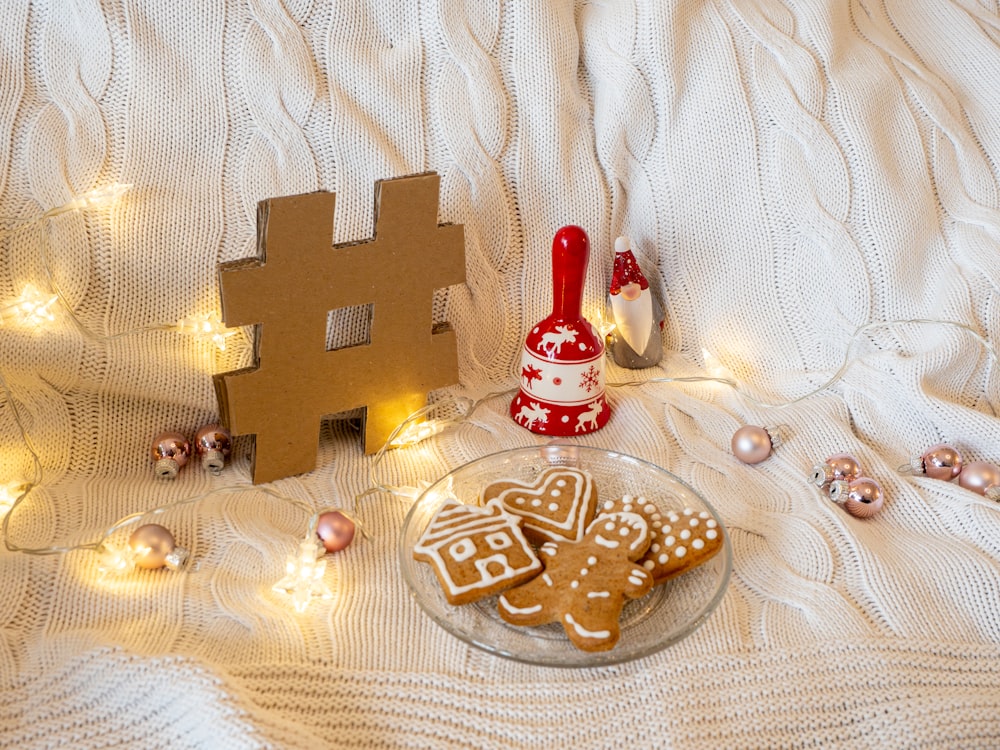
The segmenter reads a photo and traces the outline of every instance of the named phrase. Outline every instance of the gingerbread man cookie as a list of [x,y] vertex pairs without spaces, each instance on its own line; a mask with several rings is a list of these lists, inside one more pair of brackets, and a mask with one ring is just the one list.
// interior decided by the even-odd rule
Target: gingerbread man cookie
[[506,621],[516,625],[538,625],[559,621],[574,646],[586,651],[610,650],[620,638],[619,616],[626,600],[644,596],[652,587],[652,576],[637,562],[649,545],[648,523],[638,513],[620,512],[597,518],[587,528],[583,539],[578,542],[548,542],[539,549],[545,568],[539,576],[502,594],[498,601],[499,614]]
[[590,474],[578,469],[566,467],[553,467],[545,470],[532,482],[525,482],[515,479],[499,480],[487,486],[483,492],[482,504],[498,498],[505,510],[524,519],[523,530],[530,541],[540,544],[550,541],[579,541],[595,515],[597,503],[597,492]]
[[598,512],[598,516],[623,512],[639,513],[648,522],[651,532],[651,543],[648,550],[638,561],[653,577],[654,584],[660,584],[698,566],[712,558],[723,547],[723,537],[721,528],[708,512],[686,508],[682,511],[662,511],[654,504],[641,497],[636,498],[626,495],[618,501],[604,501]]

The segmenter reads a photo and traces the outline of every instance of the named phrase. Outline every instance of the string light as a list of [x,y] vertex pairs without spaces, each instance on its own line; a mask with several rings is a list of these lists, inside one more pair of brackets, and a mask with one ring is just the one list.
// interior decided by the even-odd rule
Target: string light
[[178,321],[176,328],[180,333],[190,335],[198,339],[215,345],[221,353],[225,351],[227,346],[226,340],[237,333],[237,329],[230,329],[225,327],[217,313],[213,312],[200,316],[191,316]]
[[76,196],[63,205],[47,210],[37,218],[42,219],[52,218],[67,213],[76,212],[105,206],[113,203],[132,188],[132,184],[113,183]]
[[0,519],[4,518],[12,509],[19,496],[25,489],[23,483],[13,482],[9,482],[0,486]]
[[303,613],[314,598],[329,599],[334,595],[323,579],[326,568],[326,561],[323,556],[324,551],[314,535],[307,537],[300,542],[297,552],[290,554],[286,561],[286,575],[272,587],[274,591],[289,594],[296,612]]
[[33,284],[27,283],[21,294],[17,299],[0,310],[0,322],[5,324],[9,321],[21,327],[34,329],[54,321],[56,316],[52,309],[58,302],[58,295],[41,293]]
[[702,348],[702,355],[706,371],[709,373],[711,380],[726,383],[735,387],[736,380],[730,370],[714,355],[706,349]]

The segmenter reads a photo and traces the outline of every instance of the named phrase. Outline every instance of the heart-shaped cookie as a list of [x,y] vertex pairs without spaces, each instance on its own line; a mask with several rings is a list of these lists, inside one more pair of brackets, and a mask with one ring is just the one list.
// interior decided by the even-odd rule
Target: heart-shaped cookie
[[487,486],[483,492],[482,505],[497,498],[505,510],[524,519],[523,530],[526,537],[537,544],[542,544],[548,541],[578,541],[583,538],[586,528],[595,515],[597,503],[597,492],[590,474],[582,470],[566,467],[553,467],[543,471],[534,481],[529,483],[516,479],[499,480]]

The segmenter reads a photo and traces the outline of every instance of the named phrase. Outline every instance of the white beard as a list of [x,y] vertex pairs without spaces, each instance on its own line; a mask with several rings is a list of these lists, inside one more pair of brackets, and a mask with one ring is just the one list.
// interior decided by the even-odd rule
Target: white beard
[[621,294],[611,296],[611,303],[616,326],[622,337],[626,342],[638,355],[642,355],[647,346],[653,326],[653,320],[652,299],[650,289],[642,290],[637,300],[625,300]]

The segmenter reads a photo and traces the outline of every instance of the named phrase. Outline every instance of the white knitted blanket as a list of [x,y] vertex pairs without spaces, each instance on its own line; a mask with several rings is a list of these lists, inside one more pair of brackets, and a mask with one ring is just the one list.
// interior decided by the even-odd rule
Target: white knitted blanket
[[[30,548],[88,544],[122,516],[206,495],[157,517],[194,556],[186,572],[150,571],[100,583],[93,551],[37,556],[0,550],[0,748],[607,747],[992,747],[1000,744],[1000,506],[954,484],[898,472],[910,456],[948,440],[970,460],[1000,461],[1000,371],[981,340],[1000,341],[1000,11],[997,0],[631,0],[496,3],[449,0],[230,0],[193,4],[164,0],[3,0],[0,19],[0,304],[17,298],[26,284],[59,291],[75,311],[34,332],[0,323],[0,484],[32,475],[22,425],[41,459],[43,481],[9,519],[11,540]],[[663,365],[638,372],[608,366],[609,382],[706,374],[702,350],[713,353],[740,385],[656,383],[610,388],[611,422],[577,442],[624,451],[669,469],[701,492],[725,519],[735,555],[732,579],[722,603],[705,625],[678,645],[638,661],[593,671],[523,666],[467,646],[436,626],[413,601],[397,570],[397,540],[409,502],[386,492],[368,494],[372,461],[348,419],[325,423],[315,472],[275,483],[274,489],[314,507],[345,505],[373,534],[327,560],[326,582],[336,595],[298,615],[271,587],[305,529],[307,514],[256,489],[212,494],[250,481],[246,444],[221,476],[186,470],[174,483],[153,479],[147,452],[152,435],[171,428],[190,434],[219,415],[210,375],[250,364],[248,336],[231,337],[227,351],[160,327],[219,310],[218,263],[255,256],[258,200],[322,189],[336,192],[335,242],[371,236],[375,180],[433,170],[442,175],[440,220],[465,225],[467,283],[438,294],[433,314],[458,332],[461,384],[447,392],[476,399],[512,388],[526,330],[551,312],[550,240],[562,224],[583,225],[593,242],[585,304],[595,310],[608,292],[614,237],[627,234],[666,311]],[[418,446],[389,453],[376,469],[385,484],[416,486],[485,453],[543,442],[508,418],[506,399],[491,398],[463,423]],[[881,516],[855,520],[804,481],[810,466],[841,450],[855,453],[887,493]],[[785,441],[765,463],[748,467],[731,456],[730,437],[741,424],[784,424]],[[18,225],[95,187],[116,182],[134,186],[115,206]],[[346,311],[331,316],[330,347],[363,340],[366,317]]]

